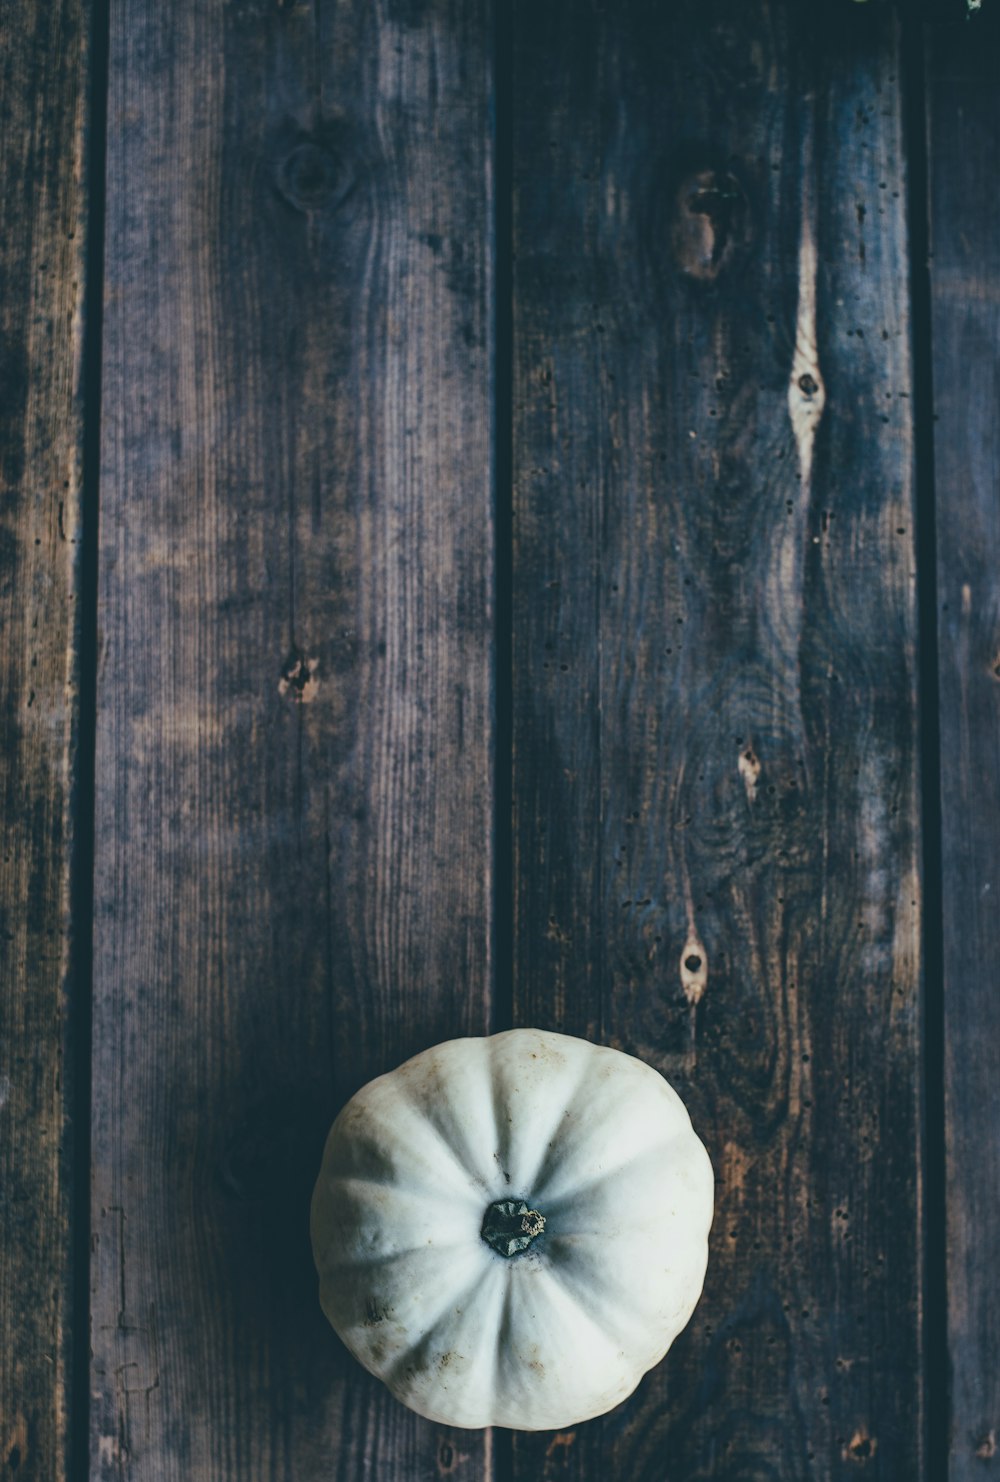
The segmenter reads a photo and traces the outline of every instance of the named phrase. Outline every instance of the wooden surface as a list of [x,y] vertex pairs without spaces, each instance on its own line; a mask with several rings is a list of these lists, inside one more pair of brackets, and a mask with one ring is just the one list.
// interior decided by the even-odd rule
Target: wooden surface
[[338,1105],[366,1079],[441,1038],[486,1030],[490,904],[491,404],[487,11],[479,4],[221,5],[114,4],[111,31],[98,710],[94,1048],[93,1477],[135,1480],[482,1477],[488,1474],[488,1437],[453,1435],[404,1411],[346,1355],[321,1315],[308,1241],[308,1203],[323,1140]]
[[[996,1041],[998,559],[997,443],[1000,37],[993,11],[955,26],[951,0],[921,33],[913,6],[877,2],[804,7],[760,0],[488,5],[486,0],[112,2],[108,98],[84,3],[3,8],[0,660],[4,847],[0,857],[0,1475],[22,1482],[424,1482],[428,1479],[967,1482],[1000,1467]],[[348,1358],[319,1312],[307,1235],[308,1199],[331,1116],[360,1083],[436,1040],[503,1027],[511,1018],[605,1040],[656,1064],[685,1096],[719,1174],[706,1296],[667,1360],[610,1416],[559,1434],[449,1432],[403,1411]],[[106,238],[104,294],[84,307],[89,84],[95,140],[108,107],[107,186],[89,227]],[[101,449],[97,610],[80,559],[85,448]],[[90,1333],[72,1287],[90,1119],[92,1191]],[[88,1028],[89,932],[94,931],[92,1104],[73,1031]],[[103,327],[103,372],[83,398],[83,324]],[[89,858],[88,720],[96,705],[96,832]],[[90,1347],[91,1436],[72,1426]]]
[[75,832],[71,807],[79,714],[77,609],[82,500],[83,414],[81,380],[86,233],[85,140],[89,5],[82,0],[49,4],[7,3],[0,7],[0,92],[3,114],[0,136],[0,617],[0,1046],[0,1475],[60,1482],[67,1476],[68,1419],[72,1399],[73,1165],[76,1129],[73,1069],[74,991],[69,871]]
[[515,58],[515,586],[516,1018],[607,1041],[656,1065],[684,1095],[717,1167],[718,1199],[706,1291],[689,1329],[625,1407],[562,1438],[517,1437],[515,1476],[526,1478],[922,1478],[918,805],[912,441],[899,46],[892,15],[857,8],[826,31],[777,5],[697,2],[670,6],[616,5],[519,6]]
[[1000,145],[1000,29],[993,14],[990,28],[927,33],[936,516],[943,842],[943,882],[949,1352],[952,1379],[949,1475],[958,1482],[1000,1474],[1000,1136],[1000,1090],[996,1075],[996,1048],[1000,1035],[1000,918],[995,897],[1000,888],[1000,682],[1000,503],[998,499],[1000,358],[1000,205],[995,184]]

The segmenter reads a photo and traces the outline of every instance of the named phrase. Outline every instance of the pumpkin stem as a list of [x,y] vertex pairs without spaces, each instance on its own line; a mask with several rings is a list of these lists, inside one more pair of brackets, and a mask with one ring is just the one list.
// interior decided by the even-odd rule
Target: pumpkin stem
[[487,1208],[481,1230],[481,1236],[496,1252],[505,1257],[511,1257],[527,1249],[545,1228],[545,1217],[522,1200],[502,1200],[491,1203]]

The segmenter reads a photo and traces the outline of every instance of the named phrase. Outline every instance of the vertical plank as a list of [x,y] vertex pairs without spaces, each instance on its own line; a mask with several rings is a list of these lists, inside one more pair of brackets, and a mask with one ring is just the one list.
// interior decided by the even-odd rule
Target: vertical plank
[[605,1040],[658,1066],[686,1098],[718,1170],[717,1210],[705,1296],[689,1329],[625,1407],[565,1435],[516,1439],[517,1477],[636,1479],[922,1477],[918,821],[912,441],[899,36],[887,8],[839,6],[827,25],[817,8],[709,0],[660,7],[635,3],[516,8],[515,588],[516,1018]]
[[2,126],[0,130],[0,338],[0,801],[3,843],[0,849],[0,1291],[0,1472],[39,1482],[60,1482],[66,1476],[71,1378],[73,1081],[71,1060],[74,988],[70,910],[70,860],[74,837],[80,631],[77,619],[80,567],[83,419],[81,378],[84,271],[87,220],[85,148],[90,6],[83,0],[40,6],[10,0],[0,9]]
[[1000,1473],[1000,1296],[995,1278],[1000,1255],[1000,1091],[994,1074],[1000,1017],[996,988],[1000,963],[1000,925],[994,898],[1000,887],[1000,786],[997,749],[1000,720],[1000,438],[997,423],[1000,365],[1000,213],[995,180],[1000,148],[1000,28],[990,7],[966,26],[927,31],[931,258],[942,816],[949,1343],[952,1384],[951,1475],[955,1482]]
[[370,1076],[440,1038],[486,1030],[489,983],[491,582],[489,21],[485,0],[364,3],[114,3],[112,16],[97,814],[95,1005],[93,1476],[120,1479],[407,1478],[488,1476],[488,1437],[453,1435],[404,1411],[345,1354],[320,1314],[308,1242],[308,1202],[323,1140],[337,1106]]

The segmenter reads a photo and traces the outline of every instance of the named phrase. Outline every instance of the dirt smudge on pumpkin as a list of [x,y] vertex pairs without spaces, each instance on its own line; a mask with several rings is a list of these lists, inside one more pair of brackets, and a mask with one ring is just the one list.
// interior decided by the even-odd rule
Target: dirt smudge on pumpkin
[[373,1326],[385,1321],[390,1314],[391,1308],[381,1308],[375,1296],[369,1296],[366,1301],[366,1309],[365,1326]]

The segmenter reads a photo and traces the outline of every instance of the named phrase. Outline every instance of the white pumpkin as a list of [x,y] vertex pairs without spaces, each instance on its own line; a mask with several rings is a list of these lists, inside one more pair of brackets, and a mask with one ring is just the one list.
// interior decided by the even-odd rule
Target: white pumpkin
[[330,1132],[312,1203],[311,1232],[323,1310],[349,1350],[405,1404],[428,1419],[459,1427],[564,1428],[602,1413],[624,1400],[688,1322],[703,1287],[714,1196],[713,1168],[679,1097],[657,1071],[625,1053],[552,1032],[520,1029],[436,1045],[362,1088],[341,1111]]

